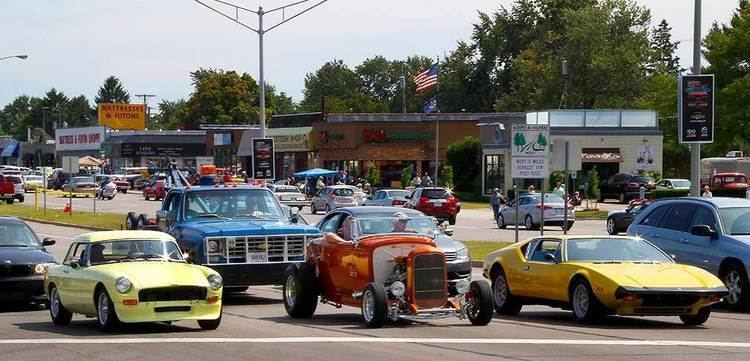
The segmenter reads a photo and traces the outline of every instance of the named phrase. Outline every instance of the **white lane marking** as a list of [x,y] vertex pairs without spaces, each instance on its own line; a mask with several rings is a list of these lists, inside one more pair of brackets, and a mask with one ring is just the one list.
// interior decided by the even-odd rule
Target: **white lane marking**
[[575,339],[496,339],[474,338],[393,338],[361,337],[291,337],[269,338],[173,338],[63,338],[41,339],[0,339],[0,345],[33,344],[147,344],[170,343],[238,343],[252,344],[263,343],[373,343],[420,344],[491,344],[534,345],[538,344],[551,345],[624,346],[641,346],[662,347],[673,346],[739,348],[750,348],[750,342],[691,341],[677,340],[597,340]]
[[58,239],[66,239],[70,240],[74,239],[72,237],[68,237],[57,235],[48,234],[44,233],[35,233],[38,235],[46,237],[50,237]]

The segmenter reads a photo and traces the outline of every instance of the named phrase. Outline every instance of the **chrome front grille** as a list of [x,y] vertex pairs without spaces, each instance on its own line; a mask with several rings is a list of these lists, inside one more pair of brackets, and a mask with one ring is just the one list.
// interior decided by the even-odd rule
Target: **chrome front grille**
[[227,237],[208,237],[204,239],[205,252],[208,264],[247,263],[255,264],[264,263],[275,263],[304,261],[306,242],[315,236],[297,235],[273,235],[271,236],[249,236]]
[[445,261],[447,262],[451,262],[456,260],[457,258],[457,252],[445,252]]

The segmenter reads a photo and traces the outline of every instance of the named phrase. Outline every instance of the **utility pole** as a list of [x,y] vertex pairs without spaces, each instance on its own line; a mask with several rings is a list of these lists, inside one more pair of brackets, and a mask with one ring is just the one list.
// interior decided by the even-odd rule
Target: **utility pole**
[[150,116],[150,113],[149,108],[147,102],[147,98],[155,97],[156,96],[152,94],[148,94],[144,93],[145,94],[136,94],[135,96],[143,99],[145,123],[146,127],[148,127],[149,120]]
[[[701,13],[702,9],[701,0],[695,0],[694,13],[693,55],[693,67],[692,71],[695,76],[701,74]],[[690,143],[691,185],[690,195],[694,196],[700,196],[700,179],[701,143]]]
[[402,93],[402,113],[406,114],[406,105],[405,86],[405,77],[403,74],[400,78],[400,85]]
[[[309,1],[311,0],[301,0],[266,11],[260,5],[257,11],[243,7],[221,0],[212,0],[213,1],[230,7],[234,9],[234,15],[229,15],[203,2],[211,0],[195,0],[194,1],[223,16],[245,28],[254,32],[259,36],[259,108],[259,120],[261,132],[261,138],[265,138],[265,93],[264,70],[264,53],[263,38],[266,33],[287,22],[309,11],[327,1],[328,0],[321,0],[299,12],[287,18],[285,14],[286,9]],[[258,15],[258,28],[256,29],[239,20],[239,16],[240,10]],[[281,11],[282,16],[282,20],[278,23],[266,29],[263,26],[263,16],[277,11]]]

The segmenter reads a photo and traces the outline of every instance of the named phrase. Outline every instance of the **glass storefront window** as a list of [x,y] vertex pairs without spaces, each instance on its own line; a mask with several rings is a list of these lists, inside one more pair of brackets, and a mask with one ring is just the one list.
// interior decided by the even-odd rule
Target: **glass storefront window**
[[620,112],[614,111],[587,111],[585,114],[585,127],[619,127],[620,123]]
[[556,127],[584,127],[584,112],[572,111],[554,111],[550,113],[549,125]]
[[650,111],[622,111],[622,127],[656,127],[656,112]]
[[485,155],[484,180],[484,194],[490,194],[493,188],[498,188],[504,191],[504,183],[505,163],[503,155],[497,154]]

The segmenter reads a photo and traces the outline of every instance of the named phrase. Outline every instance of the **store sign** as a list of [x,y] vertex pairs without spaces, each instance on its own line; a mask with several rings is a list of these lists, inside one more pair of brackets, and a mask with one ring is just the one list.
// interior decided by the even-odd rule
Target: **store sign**
[[252,138],[252,178],[260,180],[271,180],[275,178],[274,140],[270,138]]
[[545,178],[549,176],[549,125],[513,125],[512,132],[512,163],[512,177],[525,179],[532,178]]
[[318,139],[321,144],[327,144],[330,142],[335,141],[339,141],[344,139],[344,135],[340,133],[333,133],[323,130],[325,131],[320,131],[318,135]]
[[308,138],[308,133],[303,134],[285,135],[273,135],[272,138],[274,141],[275,152],[300,152],[309,151],[310,149]]
[[714,76],[710,74],[708,75],[687,75],[679,77],[678,86],[678,134],[680,143],[713,143],[714,137]]
[[121,157],[127,157],[150,156],[187,157],[201,156],[206,154],[205,144],[195,144],[191,143],[181,144],[173,144],[123,143],[121,149]]
[[141,130],[145,129],[145,106],[141,104],[104,103],[98,103],[98,121],[100,125],[104,125],[114,129],[124,129]]
[[232,143],[232,133],[217,133],[213,134],[213,142],[214,146],[220,146],[231,145]]
[[641,144],[636,147],[636,161],[635,170],[652,170],[656,169],[654,164],[657,151],[656,146],[648,144]]
[[434,133],[426,132],[400,132],[378,129],[363,129],[363,138],[365,143],[376,143],[399,142],[407,142],[431,140],[434,140]]
[[105,139],[105,127],[101,126],[92,126],[94,127],[72,128],[59,128],[55,130],[55,150],[58,151],[85,150],[97,150],[101,148],[102,143]]

